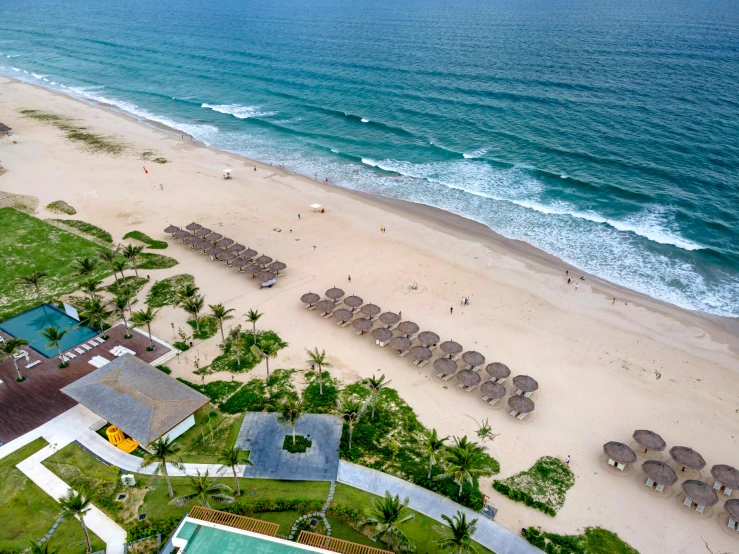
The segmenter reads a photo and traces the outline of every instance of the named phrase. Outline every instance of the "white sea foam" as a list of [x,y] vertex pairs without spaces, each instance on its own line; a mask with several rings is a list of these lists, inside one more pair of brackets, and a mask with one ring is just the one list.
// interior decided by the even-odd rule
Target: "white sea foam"
[[37,79],[41,79],[40,80],[45,78],[45,75],[43,75],[35,73],[31,73],[32,76]]
[[463,153],[463,157],[466,159],[474,159],[479,158],[483,156],[487,153],[487,149],[483,148],[481,148],[468,153]]
[[371,120],[365,118],[361,118],[361,122],[363,123],[367,123]]
[[200,107],[210,109],[217,112],[233,116],[237,118],[242,119],[265,117],[276,115],[276,112],[268,112],[260,111],[260,107],[256,106],[245,106],[237,104],[230,104],[212,105],[205,103]]
[[22,71],[20,69],[15,67],[11,67],[12,70],[18,72]]

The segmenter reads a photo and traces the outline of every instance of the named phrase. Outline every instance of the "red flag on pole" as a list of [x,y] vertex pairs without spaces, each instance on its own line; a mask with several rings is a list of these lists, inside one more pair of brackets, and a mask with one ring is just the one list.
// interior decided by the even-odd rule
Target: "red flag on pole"
[[149,175],[148,174],[148,170],[144,167],[145,174]]

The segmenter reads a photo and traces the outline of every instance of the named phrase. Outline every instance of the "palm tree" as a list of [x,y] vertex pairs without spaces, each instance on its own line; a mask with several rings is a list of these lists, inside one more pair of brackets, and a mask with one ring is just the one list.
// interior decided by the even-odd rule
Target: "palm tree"
[[408,546],[413,548],[408,538],[397,526],[408,521],[414,517],[413,514],[407,514],[408,498],[401,502],[398,494],[394,497],[387,490],[383,499],[377,498],[373,499],[373,505],[368,518],[362,525],[375,525],[377,531],[369,538],[376,540],[385,536],[387,550],[390,550],[392,540],[394,535],[398,538],[399,542],[405,542]]
[[236,496],[240,496],[241,494],[239,481],[236,469],[239,464],[242,464],[252,466],[253,464],[249,459],[249,451],[244,451],[235,446],[233,447],[224,447],[219,455],[218,462],[223,464],[219,471],[231,468],[234,476],[236,487]]
[[257,342],[256,337],[256,323],[264,314],[254,310],[249,310],[246,315],[247,321],[253,323],[253,331],[254,345]]
[[96,293],[101,290],[100,285],[103,281],[91,278],[82,283],[81,288],[90,295],[91,301],[97,298]]
[[123,248],[122,253],[125,258],[131,261],[135,271],[136,277],[138,276],[136,261],[142,252],[144,248],[143,246],[135,246],[132,244],[128,244]]
[[200,506],[210,507],[209,501],[213,500],[227,504],[234,501],[234,497],[228,494],[233,490],[226,485],[221,483],[215,483],[209,476],[208,470],[202,475],[198,468],[196,476],[188,476],[190,481],[189,485],[193,490],[191,493],[177,497],[172,501],[180,506],[195,500]]
[[148,306],[146,310],[140,310],[133,313],[130,317],[130,321],[136,326],[141,326],[145,325],[147,326],[150,342],[149,350],[153,350],[153,341],[151,331],[151,323],[153,322],[158,311],[152,311],[152,307]]
[[175,307],[179,307],[184,301],[190,298],[196,297],[200,289],[192,283],[186,283],[183,287],[176,292],[176,297],[174,305]]
[[115,278],[116,284],[118,284],[117,267],[115,262],[118,260],[118,254],[117,250],[109,250],[99,250],[98,255],[101,260],[111,266]]
[[13,363],[18,375],[18,381],[25,380],[20,371],[17,364],[17,360],[12,356],[19,352],[20,347],[28,345],[30,343],[24,339],[18,337],[14,337],[6,340],[0,345],[3,358],[10,357],[13,359]]
[[291,395],[280,407],[280,413],[278,417],[278,423],[284,426],[290,425],[292,431],[293,445],[295,445],[296,437],[295,428],[295,424],[300,417],[304,414],[302,399],[296,395]]
[[25,276],[21,276],[17,279],[19,283],[29,287],[33,287],[36,293],[39,302],[43,304],[43,302],[40,290],[40,283],[42,279],[48,275],[48,273],[43,271],[35,271]]
[[62,360],[61,364],[66,364],[67,360],[63,356],[59,344],[69,330],[69,329],[60,330],[57,326],[48,326],[39,333],[48,341],[46,347],[56,346],[61,360]]
[[204,298],[201,296],[193,296],[195,297],[188,298],[182,302],[182,308],[188,313],[193,316],[196,324],[196,329],[198,335],[200,333],[199,328],[199,314],[202,309],[204,305]]
[[112,262],[110,263],[115,275],[116,272],[120,272],[121,276],[121,279],[125,279],[124,271],[126,267],[126,260],[124,259],[117,258]]
[[322,394],[322,378],[323,368],[329,368],[333,365],[326,360],[326,354],[324,349],[319,354],[317,347],[313,350],[315,351],[306,350],[309,356],[308,364],[312,367],[318,367],[319,385],[319,394],[323,395]]
[[125,329],[125,338],[130,338],[129,328],[125,313],[129,303],[130,299],[123,294],[119,293],[111,302],[110,305],[114,308],[114,312],[120,315],[124,323]]
[[60,550],[56,549],[50,550],[50,545],[48,540],[43,543],[43,547],[39,544],[32,541],[30,542],[30,546],[27,551],[31,554],[58,554]]
[[468,442],[466,436],[461,439],[455,438],[456,444],[452,447],[447,449],[444,459],[447,465],[445,475],[452,477],[459,486],[459,495],[461,495],[464,482],[470,482],[471,484],[476,476],[488,473],[486,469],[481,466],[480,454],[481,450],[475,442]]
[[223,322],[234,318],[230,315],[235,309],[226,309],[222,303],[213,305],[208,305],[212,312],[212,316],[219,322],[220,329],[222,337],[222,340],[225,344],[225,339],[223,327]]
[[84,519],[84,515],[89,511],[92,506],[92,502],[96,495],[96,486],[84,489],[79,492],[70,489],[65,496],[60,499],[59,502],[62,508],[62,517],[67,520],[78,519],[82,527],[87,545],[87,554],[91,553],[92,549],[88,532]]
[[476,532],[477,517],[467,524],[466,514],[458,510],[453,519],[446,515],[441,516],[443,520],[447,522],[448,526],[434,526],[434,529],[443,536],[435,542],[444,550],[449,550],[454,554],[477,554],[477,551],[473,545],[472,535]]
[[229,333],[229,337],[232,342],[232,348],[235,350],[237,359],[237,366],[240,366],[240,357],[241,351],[244,345],[243,336],[241,330],[241,325],[237,325],[236,327],[231,329]]
[[428,479],[431,479],[432,468],[440,453],[444,447],[444,443],[448,440],[449,436],[441,438],[438,437],[436,429],[433,429],[429,432],[427,432],[425,446],[426,452],[429,456],[429,462]]
[[363,413],[365,409],[365,405],[358,401],[352,398],[349,398],[340,403],[339,409],[342,416],[349,426],[349,449],[351,452],[354,425],[356,424]]
[[372,376],[364,380],[363,383],[368,390],[370,391],[371,395],[371,399],[372,411],[371,418],[374,419],[375,409],[375,405],[376,399],[384,388],[391,382],[391,380],[385,381],[385,376],[383,373],[379,378]]
[[265,339],[259,341],[257,344],[251,347],[251,352],[258,357],[265,359],[267,372],[267,377],[269,380],[269,359],[276,357],[279,351],[279,348],[276,342],[272,340]]
[[102,333],[104,329],[104,323],[111,314],[111,312],[107,310],[105,305],[99,298],[95,298],[84,303],[84,309],[81,315],[83,321],[92,323],[97,326]]
[[71,265],[77,274],[84,277],[90,277],[94,272],[97,267],[98,263],[96,259],[88,257],[84,257],[75,260]]
[[180,445],[168,437],[160,437],[156,442],[149,444],[149,449],[142,461],[141,465],[142,469],[153,464],[157,464],[153,475],[161,474],[164,475],[167,485],[169,498],[174,498],[174,493],[167,470],[167,463],[178,469],[183,469],[184,467],[180,461],[178,455],[181,449]]

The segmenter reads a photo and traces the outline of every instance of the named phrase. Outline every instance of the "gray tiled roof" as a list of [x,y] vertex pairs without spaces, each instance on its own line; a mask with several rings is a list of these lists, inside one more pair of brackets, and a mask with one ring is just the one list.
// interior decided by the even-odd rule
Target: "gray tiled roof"
[[207,397],[130,354],[118,358],[63,388],[62,392],[100,416],[143,445],[147,445],[172,429],[209,401]]

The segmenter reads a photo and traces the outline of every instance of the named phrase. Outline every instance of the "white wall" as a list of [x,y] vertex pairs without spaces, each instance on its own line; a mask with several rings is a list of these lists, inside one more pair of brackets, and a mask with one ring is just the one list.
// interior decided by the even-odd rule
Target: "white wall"
[[195,425],[195,421],[194,414],[191,414],[188,418],[176,426],[163,436],[164,437],[173,440],[184,433],[187,430]]

